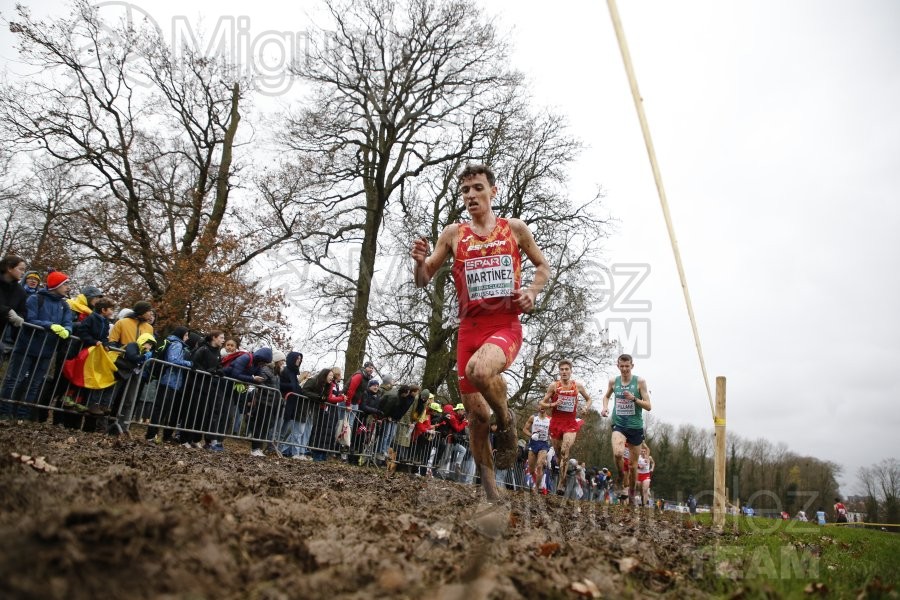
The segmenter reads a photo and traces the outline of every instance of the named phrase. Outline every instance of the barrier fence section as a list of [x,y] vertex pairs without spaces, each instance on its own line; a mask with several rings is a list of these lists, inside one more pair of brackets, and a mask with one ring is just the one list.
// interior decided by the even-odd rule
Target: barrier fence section
[[[2,355],[0,395],[0,417],[46,421],[53,415],[53,422],[97,431],[126,432],[136,423],[145,426],[144,437],[151,441],[176,441],[181,444],[220,450],[225,439],[249,441],[252,448],[267,449],[283,456],[322,460],[329,454],[340,454],[353,463],[382,465],[390,460],[417,473],[470,484],[479,482],[467,435],[431,432],[415,435],[414,424],[364,414],[358,407],[333,404],[299,394],[283,395],[276,387],[254,384],[152,358],[138,365],[118,360],[115,383],[101,390],[75,386],[63,374],[64,361],[77,357],[85,345],[73,334],[65,338],[26,322],[15,337],[0,340]],[[513,468],[496,472],[498,485],[511,489],[523,489],[526,483],[524,453]],[[350,431],[342,437],[346,445],[337,440],[344,427]]]
[[25,322],[17,331],[11,327],[6,327],[0,346],[2,357],[0,392],[0,417],[46,421],[52,412],[89,413],[91,417],[102,417],[109,413],[115,391],[115,384],[101,389],[91,389],[74,386],[62,374],[64,362],[77,356],[86,346],[74,334],[62,338],[48,329]]

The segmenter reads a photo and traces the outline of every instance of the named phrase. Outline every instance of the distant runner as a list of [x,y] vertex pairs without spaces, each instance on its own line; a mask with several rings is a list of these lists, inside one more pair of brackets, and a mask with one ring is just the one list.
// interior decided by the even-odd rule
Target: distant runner
[[615,396],[615,402],[612,413],[613,424],[612,439],[612,448],[618,470],[619,483],[630,499],[635,496],[634,485],[636,480],[637,460],[631,460],[626,473],[624,462],[626,446],[632,459],[639,456],[640,447],[644,440],[642,410],[651,411],[650,393],[648,392],[646,380],[632,373],[633,359],[629,354],[623,354],[617,358],[617,366],[621,375],[610,379],[607,390],[603,398],[602,418],[609,415],[608,405],[611,397]]
[[590,411],[592,400],[582,384],[571,379],[572,371],[572,362],[566,358],[558,362],[560,379],[550,384],[544,397],[540,403],[541,407],[547,410],[552,410],[550,425],[550,440],[559,458],[560,470],[560,482],[566,481],[569,455],[571,448],[584,421],[577,417],[578,410],[578,397],[579,393],[585,400],[585,411]]
[[549,442],[549,433],[551,420],[546,414],[546,409],[539,405],[539,412],[530,417],[523,428],[523,433],[529,438],[528,451],[528,468],[533,477],[534,483],[532,490],[535,494],[539,492],[546,494],[547,490],[543,478],[547,453],[550,447]]

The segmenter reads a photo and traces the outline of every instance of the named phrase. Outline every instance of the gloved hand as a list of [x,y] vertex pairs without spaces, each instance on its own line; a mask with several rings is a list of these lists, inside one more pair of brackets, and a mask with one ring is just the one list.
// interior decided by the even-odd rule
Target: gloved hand
[[50,330],[64,340],[68,338],[70,334],[65,328],[58,324],[54,324],[50,326]]
[[148,351],[143,354],[143,356],[145,361],[148,361],[152,359],[154,355],[153,351]]
[[20,316],[11,308],[8,312],[8,322],[15,327],[20,327],[24,324],[24,319]]
[[238,393],[242,393],[246,392],[247,388],[247,386],[243,384],[239,383],[235,383],[233,387],[234,387],[234,391]]
[[535,432],[536,433],[532,433],[531,438],[531,439],[536,441],[539,440],[539,434]]

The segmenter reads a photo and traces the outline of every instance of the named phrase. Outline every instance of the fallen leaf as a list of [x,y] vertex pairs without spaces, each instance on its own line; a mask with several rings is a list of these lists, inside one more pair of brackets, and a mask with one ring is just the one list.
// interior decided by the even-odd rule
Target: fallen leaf
[[594,582],[588,579],[574,582],[570,585],[572,590],[580,595],[596,599],[601,597],[601,592]]
[[57,472],[59,468],[46,462],[45,457],[41,456],[37,457],[33,457],[26,455],[21,455],[15,452],[11,452],[10,456],[14,459],[39,471],[44,472]]
[[551,556],[559,551],[561,547],[559,543],[551,542],[540,545],[538,554],[543,557],[547,557]]
[[636,569],[640,562],[637,558],[631,557],[624,557],[618,561],[620,572],[625,573],[629,573]]

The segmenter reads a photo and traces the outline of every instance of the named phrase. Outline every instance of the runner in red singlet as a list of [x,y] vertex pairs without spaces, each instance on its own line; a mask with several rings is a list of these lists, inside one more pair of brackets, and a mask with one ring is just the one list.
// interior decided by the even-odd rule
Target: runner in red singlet
[[[507,408],[507,385],[501,373],[512,364],[522,343],[522,332],[518,314],[534,309],[536,296],[543,288],[550,275],[549,266],[527,225],[519,219],[498,218],[491,208],[491,201],[497,193],[495,176],[488,166],[470,164],[459,175],[460,190],[471,219],[469,223],[451,224],[442,231],[431,254],[426,238],[415,239],[410,253],[414,261],[414,279],[417,287],[425,287],[449,256],[453,257],[452,271],[459,301],[460,326],[458,336],[457,369],[462,400],[468,414],[473,456],[481,471],[481,482],[490,501],[500,498],[494,475],[494,459],[499,469],[512,468],[517,454],[517,431],[514,414]],[[535,267],[533,282],[526,288],[521,287],[521,255],[523,251]],[[497,415],[498,431],[495,437],[496,455],[493,459],[488,433],[491,410]]]
[[578,417],[578,394],[586,400],[584,411],[590,411],[592,401],[584,386],[571,378],[572,372],[572,362],[566,358],[558,362],[560,379],[550,384],[540,406],[548,410],[552,409],[549,434],[551,443],[559,458],[560,470],[560,482],[565,481],[568,464],[569,452],[576,439],[577,433],[584,421]]

